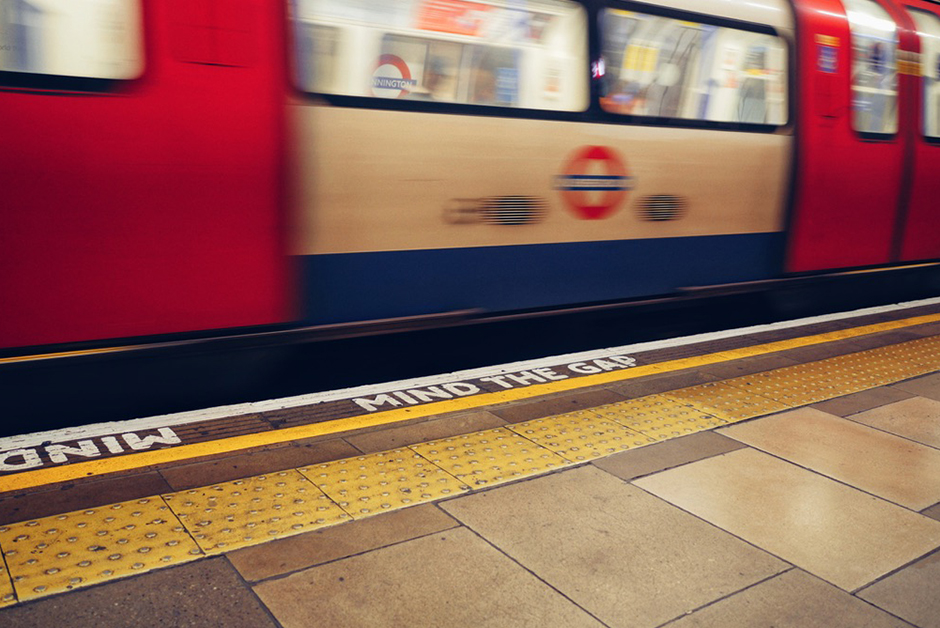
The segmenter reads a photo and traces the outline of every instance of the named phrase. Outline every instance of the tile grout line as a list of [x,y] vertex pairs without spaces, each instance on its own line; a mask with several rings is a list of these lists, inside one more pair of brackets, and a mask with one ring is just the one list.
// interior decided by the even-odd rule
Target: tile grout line
[[[456,481],[458,485],[466,488],[466,490],[461,493],[464,495],[492,488],[506,484],[510,481],[514,481],[526,479],[537,476],[545,475],[545,471],[538,472],[522,477],[496,482],[488,486],[475,489],[456,477],[439,465],[431,461],[414,449],[412,445],[401,448],[393,451],[406,451],[410,452],[426,462],[429,466],[434,468],[443,473],[447,476]],[[390,510],[381,511],[374,513],[370,513],[363,516],[355,517],[339,504],[336,501],[336,500],[318,486],[317,483],[312,480],[299,470],[301,469],[305,469],[309,467],[307,466],[285,471],[296,471],[299,476],[300,476],[314,487],[318,492],[322,494],[332,503],[337,506],[340,510],[344,512],[353,520],[366,518],[382,512],[387,512]],[[594,455],[590,458],[578,461],[569,461],[570,464],[555,470],[559,470],[582,464],[586,464],[598,459],[599,459],[616,452],[606,452],[599,455]],[[183,522],[179,515],[167,501],[160,495],[161,500],[173,514],[180,522],[183,528],[191,538],[193,536],[193,532],[188,525]],[[295,532],[288,532],[276,538],[283,538],[297,534],[335,525],[343,522],[341,521],[337,522],[333,522],[308,529],[298,530]],[[512,427],[518,424],[510,424],[507,428],[522,438],[531,443],[534,448],[552,451],[550,448],[543,446],[515,431]],[[928,338],[909,341],[895,345],[889,345],[889,347],[896,347],[905,344],[936,344],[936,342],[931,343],[930,339],[934,337],[928,337]],[[929,372],[936,369],[936,364],[930,366],[926,365],[920,366],[916,365],[918,375],[924,372]],[[713,411],[704,414],[723,420],[727,425],[741,420],[747,420],[745,419],[740,419],[729,421],[719,416]],[[378,456],[380,457],[388,452],[378,452],[374,454],[368,454],[364,456],[360,456],[345,460],[353,460],[370,456]],[[635,431],[615,419],[608,419],[602,416],[600,417],[606,420],[610,420],[619,425],[628,431]],[[655,442],[662,442],[673,437],[671,436],[664,439],[641,444],[636,447],[628,447],[628,449],[632,449],[644,446],[647,444],[655,444]],[[227,484],[226,482],[211,485],[208,487],[202,487],[189,490],[204,490],[214,486],[221,486]],[[826,359],[813,362],[808,364],[821,364],[838,358],[826,358]],[[204,556],[209,556],[210,554],[206,552],[198,541],[195,541],[197,546],[202,551]],[[16,587],[13,581],[13,573],[8,568],[8,574],[15,591]],[[714,428],[716,426],[706,427],[702,426],[694,432],[699,432]],[[834,398],[851,393],[839,392],[827,398]],[[595,416],[601,416],[596,412],[591,412],[596,409],[587,409],[582,412],[594,414]],[[419,503],[433,502],[443,498],[432,498]],[[793,367],[783,367],[783,369],[776,369],[766,372],[771,373],[785,369],[795,368]],[[226,554],[228,550],[223,550],[220,552],[214,552],[210,555]],[[877,349],[868,350],[856,353],[868,353],[876,351],[881,348],[875,348]],[[684,400],[683,405],[699,410]],[[909,374],[902,378],[903,379],[918,376]],[[873,387],[877,387],[885,384],[884,382],[870,386]],[[442,499],[460,496],[458,495],[449,495]],[[600,408],[604,408],[611,405],[617,405],[615,404],[607,404],[607,405],[597,407]],[[273,475],[273,473],[269,474],[262,474],[258,477]],[[262,543],[270,539],[263,539],[258,542]],[[408,505],[392,509],[397,510]],[[732,378],[732,380],[724,380],[727,381],[732,381],[739,378]],[[839,480],[835,480],[833,477],[829,479],[839,482]],[[545,417],[545,419],[550,419],[555,417]],[[180,491],[175,493],[183,493],[186,491]],[[539,421],[543,419],[536,419],[533,421]],[[805,406],[810,404],[800,404]],[[819,402],[817,400],[811,403]],[[564,415],[555,415],[559,417]],[[756,417],[747,417],[751,419]],[[483,432],[490,431],[488,430],[484,430]],[[407,504],[410,505],[418,505],[416,504]],[[108,507],[106,506],[102,506],[101,508]],[[752,376],[744,376],[748,378]],[[894,380],[898,382],[902,380]],[[646,397],[650,397],[653,395],[649,395]],[[793,406],[797,408],[801,406]],[[763,414],[756,416],[764,416]],[[437,441],[429,441],[433,443]],[[839,483],[845,484],[843,481]],[[322,463],[325,464],[332,464],[330,463]],[[830,476],[823,476],[828,478]]]

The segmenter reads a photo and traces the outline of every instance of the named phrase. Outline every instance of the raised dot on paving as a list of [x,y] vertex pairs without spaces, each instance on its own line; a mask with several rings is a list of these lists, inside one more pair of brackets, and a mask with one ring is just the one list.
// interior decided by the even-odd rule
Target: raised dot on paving
[[458,494],[470,490],[468,486],[414,451],[407,449],[398,449],[302,468],[298,470],[354,518],[362,518]]
[[683,436],[714,427],[726,425],[725,421],[692,407],[687,403],[680,402],[667,395],[651,395],[633,400],[607,405],[593,410],[606,418],[617,422],[656,441]]
[[167,502],[206,553],[215,554],[321,528],[348,520],[349,516],[297,471],[291,470],[261,475],[202,488],[163,495]]
[[114,504],[0,527],[0,543],[18,600],[24,601],[200,558],[205,556],[161,498],[155,497]]
[[586,410],[538,419],[508,426],[507,428],[545,448],[549,449],[571,462],[579,462],[591,460],[621,451],[649,444],[656,440],[625,427],[619,423],[602,417],[596,410]]
[[567,460],[506,428],[497,428],[489,430],[411,446],[409,447],[472,488],[488,486],[540,473],[569,464]]

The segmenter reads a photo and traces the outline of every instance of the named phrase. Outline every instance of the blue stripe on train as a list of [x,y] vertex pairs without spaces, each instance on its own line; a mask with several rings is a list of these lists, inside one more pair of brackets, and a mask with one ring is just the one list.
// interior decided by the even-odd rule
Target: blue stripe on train
[[315,255],[302,257],[305,318],[310,325],[387,318],[476,308],[494,312],[666,294],[680,287],[700,286],[765,279],[779,273],[782,239],[781,233],[752,234],[494,247]]

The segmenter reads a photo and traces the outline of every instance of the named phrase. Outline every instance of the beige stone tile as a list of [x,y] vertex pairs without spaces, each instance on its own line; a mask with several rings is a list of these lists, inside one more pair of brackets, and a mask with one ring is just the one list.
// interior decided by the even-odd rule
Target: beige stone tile
[[588,466],[445,502],[443,508],[562,593],[612,627],[650,628],[750,585],[786,568],[787,564],[595,468]]
[[940,401],[919,397],[915,397],[850,416],[851,420],[859,422],[934,447],[940,448]]
[[859,592],[860,597],[914,624],[920,628],[940,628],[940,552],[924,558]]
[[556,396],[543,400],[529,401],[493,408],[492,412],[509,423],[518,423],[551,416],[592,408],[611,403],[615,403],[624,400],[623,395],[604,389],[593,389],[588,391]]
[[594,465],[624,480],[628,480],[731,451],[745,446],[739,442],[722,436],[713,431],[706,431],[623,452],[594,461]]
[[602,628],[600,623],[468,530],[458,528],[317,567],[257,585],[254,590],[284,628],[336,627],[455,628],[545,627]]
[[248,581],[258,581],[367,551],[445,530],[457,526],[457,522],[434,505],[426,504],[340,525],[231,552],[227,556],[239,573]]
[[813,404],[810,407],[838,416],[845,417],[913,397],[913,394],[888,386],[879,387]]
[[352,444],[363,453],[372,453],[401,448],[409,445],[466,434],[472,432],[491,429],[505,425],[505,421],[488,412],[475,412],[445,417],[411,425],[366,433],[347,437],[346,440]]
[[940,400],[940,373],[937,373],[919,377],[893,385],[893,387],[919,396],[936,400]]
[[748,448],[676,468],[635,481],[636,485],[846,590],[854,590],[940,546],[940,523],[764,453]]
[[856,628],[903,628],[907,624],[835,587],[800,570],[794,569],[693,613],[669,625],[669,628],[725,628],[734,627],[815,628],[851,627]]
[[174,491],[186,490],[253,476],[351,457],[359,455],[358,451],[342,440],[335,439],[304,445],[292,445],[232,456],[204,462],[161,469],[161,473],[166,479]]
[[802,408],[785,413],[721,429],[720,433],[914,510],[920,510],[940,501],[940,451],[882,431],[810,408]]

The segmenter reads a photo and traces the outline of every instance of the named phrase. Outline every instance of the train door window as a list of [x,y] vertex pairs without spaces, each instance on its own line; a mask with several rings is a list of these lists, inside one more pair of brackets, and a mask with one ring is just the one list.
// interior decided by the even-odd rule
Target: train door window
[[872,0],[843,0],[851,30],[853,59],[852,64],[853,128],[862,134],[889,135],[896,133],[898,126],[897,95],[897,57],[898,41],[897,26],[886,10]]
[[602,47],[605,66],[601,104],[605,110],[616,113],[672,119],[688,119],[763,125],[783,125],[787,118],[786,87],[786,46],[780,38],[771,34],[716,26],[625,10],[605,9],[601,16]]
[[141,23],[139,0],[0,0],[0,72],[98,79],[129,79],[139,76],[143,65]]
[[926,11],[911,9],[910,12],[915,22],[921,44],[921,67],[923,90],[923,132],[926,138],[940,139],[940,19],[934,14]]
[[[294,0],[293,13],[297,31],[315,33],[309,28],[332,28],[329,38],[338,43],[329,50],[298,38],[297,55],[301,89],[312,92],[373,98],[568,111],[585,110],[588,100],[586,13],[580,4],[567,0],[515,0],[511,2],[447,0],[397,0],[381,4],[362,0]],[[331,82],[311,80],[302,68],[319,67],[324,61],[327,56],[338,79]]]

